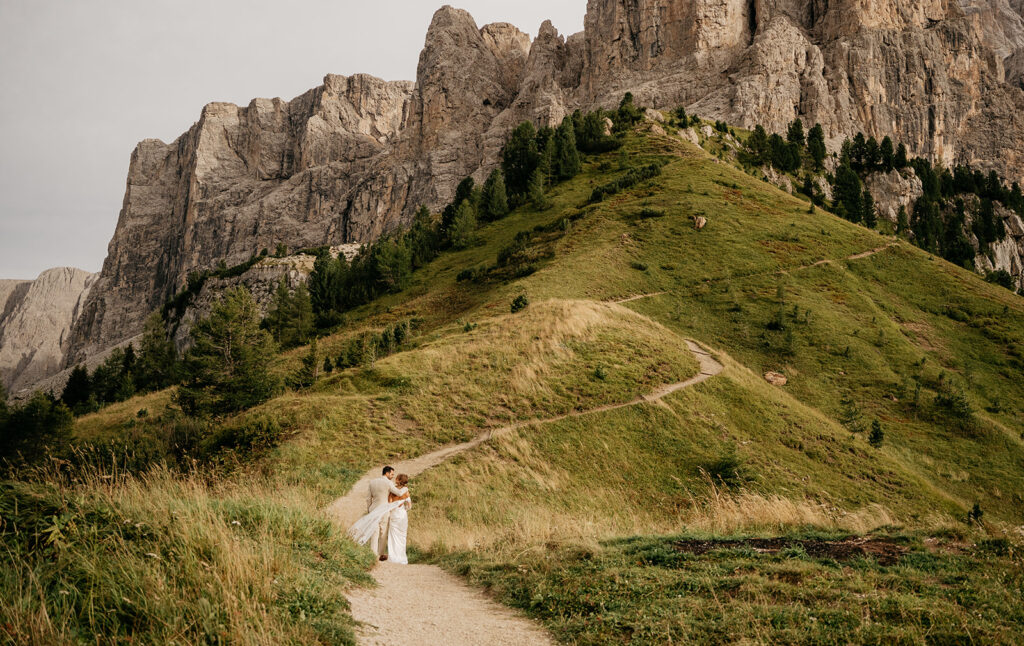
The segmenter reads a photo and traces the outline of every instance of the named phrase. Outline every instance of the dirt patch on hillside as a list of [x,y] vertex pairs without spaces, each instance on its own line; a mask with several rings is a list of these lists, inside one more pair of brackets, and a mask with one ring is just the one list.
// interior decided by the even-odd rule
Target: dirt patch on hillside
[[882,565],[892,565],[909,550],[904,546],[885,539],[859,538],[847,539],[839,541],[787,539],[783,538],[767,539],[701,540],[686,540],[673,542],[672,546],[677,551],[699,555],[722,549],[750,549],[754,551],[769,554],[774,554],[788,548],[801,548],[810,556],[816,558],[830,558],[841,561],[861,557],[872,558]]

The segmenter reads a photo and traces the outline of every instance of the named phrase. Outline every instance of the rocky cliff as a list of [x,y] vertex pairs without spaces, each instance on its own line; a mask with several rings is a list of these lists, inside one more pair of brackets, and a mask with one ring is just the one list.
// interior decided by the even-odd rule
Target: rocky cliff
[[661,108],[685,105],[691,113],[750,127],[757,122],[779,132],[795,117],[823,124],[832,143],[857,131],[892,136],[916,153],[949,163],[967,162],[1017,178],[1024,176],[1024,92],[1019,85],[1024,67],[1024,34],[1017,0],[589,0],[584,32],[565,38],[546,22],[534,40],[507,23],[478,27],[468,13],[445,6],[433,16],[414,82],[386,82],[367,76],[328,76],[322,86],[292,100],[256,100],[245,107],[223,104],[207,105],[195,126],[173,143],[143,141],[132,155],[124,204],[103,270],[73,328],[66,366],[138,333],[146,316],[180,288],[191,270],[239,262],[282,241],[291,247],[369,241],[407,221],[420,203],[436,209],[449,200],[459,179],[473,173],[479,180],[492,168],[507,132],[522,118],[552,125],[576,107],[611,106],[629,89],[645,105]]
[[70,329],[98,275],[71,268],[45,270],[35,281],[0,281],[0,381],[10,395],[30,386],[60,369],[68,349]]

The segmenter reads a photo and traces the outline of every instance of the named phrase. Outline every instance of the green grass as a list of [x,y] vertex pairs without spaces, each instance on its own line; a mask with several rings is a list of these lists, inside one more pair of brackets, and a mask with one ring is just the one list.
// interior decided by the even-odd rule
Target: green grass
[[547,545],[500,563],[468,552],[445,556],[443,563],[505,602],[541,620],[560,642],[575,644],[709,644],[732,643],[813,644],[1017,644],[1024,619],[1024,583],[1021,553],[996,540],[976,545],[949,538],[939,540],[910,534],[879,535],[863,554],[859,548],[846,555],[840,548],[847,537],[834,534],[792,534],[792,541],[770,551],[741,543],[706,544],[707,535],[620,539],[597,545]]
[[295,492],[225,485],[210,486],[197,476],[185,477],[158,470],[141,479],[92,475],[80,483],[38,484],[7,483],[0,485],[0,531],[5,549],[0,552],[0,634],[11,643],[130,643],[153,644],[237,643],[355,643],[344,590],[353,583],[366,584],[370,557],[339,535],[335,528]]

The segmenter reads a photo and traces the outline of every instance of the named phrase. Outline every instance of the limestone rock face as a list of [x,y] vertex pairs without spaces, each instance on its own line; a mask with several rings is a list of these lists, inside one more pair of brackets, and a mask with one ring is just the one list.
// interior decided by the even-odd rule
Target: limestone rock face
[[923,186],[921,181],[916,175],[912,168],[907,167],[901,171],[894,170],[888,173],[877,172],[868,176],[865,183],[875,201],[876,208],[880,217],[885,219],[892,223],[897,224],[900,207],[905,208],[908,218],[912,212],[914,204],[923,193]]
[[996,217],[1002,219],[1006,230],[1006,236],[1003,240],[992,243],[986,253],[981,253],[979,244],[973,233],[968,233],[978,253],[975,259],[975,265],[979,272],[984,273],[1001,270],[1007,272],[1013,278],[1016,290],[1024,289],[1024,223],[1018,215],[997,202],[994,206]]
[[0,281],[0,379],[8,393],[14,394],[60,369],[68,346],[71,326],[97,277],[95,274],[71,268],[45,270],[35,281]]
[[264,248],[273,249],[280,241],[294,248],[374,238],[401,222],[409,188],[403,167],[388,167],[389,173],[378,173],[375,162],[398,135],[409,115],[413,86],[409,83],[387,83],[368,76],[327,76],[324,85],[289,102],[256,99],[245,108],[223,103],[207,105],[198,123],[170,146],[154,139],[141,142],[132,154],[124,203],[101,275],[74,329],[68,362],[75,363],[140,331],[143,320],[182,286],[189,272],[215,266],[221,259],[229,265],[239,264]]
[[240,263],[265,248],[368,242],[409,221],[420,203],[437,211],[451,199],[458,181],[470,174],[480,181],[495,166],[507,133],[523,118],[552,126],[574,109],[615,106],[625,91],[632,91],[641,105],[659,108],[683,107],[703,117],[782,132],[794,117],[822,124],[832,147],[857,131],[906,143],[912,154],[999,170],[1016,180],[1024,177],[1024,34],[1021,0],[588,0],[584,32],[565,38],[546,22],[533,40],[513,26],[501,23],[479,27],[467,12],[443,6],[433,17],[419,61],[416,82],[387,82],[364,75],[326,77],[323,85],[289,101],[258,98],[245,107],[219,103],[206,106],[197,123],[174,143],[144,140],[132,154],[123,209],[101,273],[71,331],[65,367],[97,354],[139,333],[145,317],[182,287],[190,271]]

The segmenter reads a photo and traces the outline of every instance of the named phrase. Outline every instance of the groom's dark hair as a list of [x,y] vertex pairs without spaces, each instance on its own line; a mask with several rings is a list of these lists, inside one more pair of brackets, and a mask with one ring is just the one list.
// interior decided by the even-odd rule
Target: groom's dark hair
[[385,466],[382,471],[382,475],[385,476],[394,471],[393,467],[389,466]]

